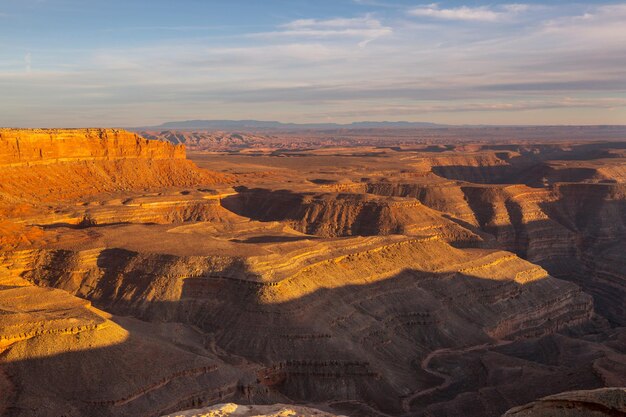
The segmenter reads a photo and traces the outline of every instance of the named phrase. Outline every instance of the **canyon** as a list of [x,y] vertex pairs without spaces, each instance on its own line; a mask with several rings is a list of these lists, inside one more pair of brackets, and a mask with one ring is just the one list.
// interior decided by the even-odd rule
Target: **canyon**
[[599,416],[625,412],[601,404],[623,401],[626,367],[626,142],[615,129],[589,139],[565,135],[555,140],[541,139],[554,133],[536,128],[519,139],[490,138],[487,130],[472,132],[436,130],[393,133],[389,130],[342,132],[342,138],[316,133],[264,132],[133,132],[117,129],[0,129],[0,364],[0,415],[27,416],[303,415],[471,417],[552,415],[549,407],[589,406]]

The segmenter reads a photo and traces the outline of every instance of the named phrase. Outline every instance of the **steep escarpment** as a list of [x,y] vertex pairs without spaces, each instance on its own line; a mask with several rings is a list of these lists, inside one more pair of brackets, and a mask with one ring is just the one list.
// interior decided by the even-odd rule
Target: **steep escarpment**
[[0,206],[19,204],[53,203],[107,192],[177,186],[222,183],[227,179],[222,175],[197,169],[193,163],[185,159],[185,147],[157,141],[150,141],[128,132],[110,129],[82,129],[56,130],[0,129],[0,172],[4,180],[0,185]]
[[[2,326],[0,372],[7,376],[10,386],[9,397],[4,390],[0,406],[6,401],[3,415],[22,415],[55,416],[60,414],[73,416],[158,415],[212,401],[234,398],[243,392],[242,385],[254,382],[203,346],[202,338],[181,326],[153,326],[134,320],[115,317],[90,307],[87,303],[62,291],[39,288],[24,284],[16,289],[0,291],[0,306],[12,312],[3,321],[11,320],[12,324]],[[185,337],[185,347],[176,340],[175,334]]]
[[560,184],[555,188],[558,198],[554,203],[547,206],[547,212],[576,233],[578,257],[567,278],[582,286],[595,297],[597,309],[613,323],[621,325],[626,325],[626,311],[623,300],[626,295],[626,276],[624,272],[624,245],[626,233],[626,189],[624,184]]
[[453,216],[458,219],[472,226],[477,226],[479,225],[475,214],[466,200],[463,192],[461,188],[463,184],[455,181],[445,181],[438,177],[425,176],[427,177],[408,180],[391,181],[387,179],[379,180],[368,180],[366,188],[367,192],[372,194],[393,197],[411,197],[416,199],[428,207]]
[[[160,190],[179,187],[208,186],[228,181],[228,176],[199,169],[185,157],[184,147],[156,141],[149,141],[127,131],[110,129],[0,129],[0,174],[4,180],[0,184],[0,247],[7,248],[35,244],[42,239],[41,225],[64,222],[78,224],[84,219],[97,222],[117,221],[123,222],[132,217],[147,216],[148,204],[142,205],[141,210],[132,209],[133,202],[127,197],[139,197],[148,190]],[[180,215],[170,214],[171,218],[193,217],[199,211],[198,204],[188,203],[192,207],[185,209],[181,206],[169,212],[179,211]],[[119,203],[115,215],[102,206],[115,206],[116,196]],[[159,217],[158,213],[153,208],[152,218]],[[214,207],[203,211],[214,211]]]
[[566,392],[546,397],[534,402],[508,411],[503,417],[548,417],[552,416],[573,417],[610,417],[626,415],[626,389],[622,388],[604,388],[595,390]]
[[[5,160],[0,171],[14,176],[0,186],[3,215],[0,227],[0,386],[0,414],[21,417],[163,415],[219,404],[304,404],[350,416],[497,417],[510,408],[557,392],[626,384],[626,334],[619,326],[623,317],[624,223],[620,168],[614,163],[602,178],[593,175],[575,183],[560,183],[556,172],[534,186],[496,183],[514,178],[521,161],[547,167],[547,154],[580,162],[576,169],[591,165],[579,149],[538,145],[485,144],[309,149],[260,149],[258,154],[201,155],[202,165],[228,174],[206,172],[183,158],[182,148],[114,130],[31,131],[33,139],[21,139],[22,131],[2,130]],[[283,412],[274,408],[221,405],[215,412]],[[612,148],[591,148],[595,156],[617,161]],[[536,181],[548,171],[528,170],[528,178]],[[217,184],[232,178],[237,186]]]
[[609,241],[626,234],[626,184],[603,184],[565,183],[554,186],[559,201],[550,207],[551,214],[561,222],[573,228],[595,242]]
[[575,234],[565,226],[552,218],[547,214],[546,206],[555,201],[556,197],[549,190],[535,189],[521,185],[496,187],[468,185],[462,187],[464,199],[472,209],[482,230],[494,236],[501,247],[510,250],[531,261],[550,266],[556,263],[565,264],[576,255],[576,247]]
[[556,183],[546,188],[535,188],[524,185],[488,185],[457,182],[431,181],[417,178],[410,181],[369,181],[366,188],[369,192],[385,196],[415,197],[425,205],[447,213],[460,224],[478,229],[494,239],[483,236],[483,240],[514,253],[547,269],[552,275],[573,281],[595,296],[597,310],[614,323],[622,325],[626,322],[622,300],[626,294],[626,289],[622,257],[626,232],[626,202],[624,185],[620,183]]
[[146,140],[133,133],[122,130],[107,129],[0,129],[0,165],[7,166],[50,164],[68,161],[73,162],[98,159],[109,160],[134,158],[141,159],[185,159],[185,151],[183,146],[175,146],[165,142]]
[[596,145],[580,144],[569,146],[547,145],[508,146],[504,145],[466,145],[458,148],[466,151],[462,153],[447,150],[434,156],[421,153],[416,156],[414,165],[417,169],[431,172],[444,178],[482,184],[524,184],[541,188],[561,182],[612,183],[623,183],[626,174],[623,156],[623,143],[601,143]]
[[195,257],[142,253],[118,249],[66,250],[23,252],[21,264],[7,267],[37,285],[59,288],[93,302],[98,307],[119,315],[133,316],[152,323],[182,323],[200,329],[223,355],[253,364],[258,381],[274,396],[281,395],[300,401],[363,401],[388,412],[399,413],[402,409],[400,397],[426,388],[435,380],[412,365],[440,347],[461,348],[499,340],[535,337],[588,322],[593,313],[591,300],[574,285],[549,277],[545,271],[507,252],[455,249],[437,237],[419,238],[394,237],[359,237],[329,241],[309,240],[267,244],[272,253],[246,257],[216,255]]
[[447,214],[448,218],[455,221],[466,228],[473,228],[475,233],[485,232],[487,236],[481,236],[486,242],[493,238],[499,247],[515,252],[520,256],[533,262],[537,262],[550,269],[554,265],[565,266],[577,255],[576,242],[576,234],[568,227],[550,215],[549,206],[558,200],[558,196],[546,189],[537,189],[522,185],[498,186],[451,182],[437,182],[421,181],[403,182],[377,181],[368,183],[368,191],[380,195],[414,197],[427,206]]
[[227,417],[231,416],[246,417],[284,417],[288,416],[311,417],[342,417],[337,415],[306,407],[282,404],[277,404],[269,406],[252,406],[240,405],[229,403],[231,404],[221,404],[214,406],[200,409],[190,410],[175,413],[165,417]]
[[623,253],[624,237],[626,233],[626,191],[622,183],[558,183],[547,189],[531,188],[523,185],[505,186],[494,186],[466,185],[461,187],[467,202],[475,215],[481,229],[495,237],[500,246],[544,267],[552,274],[575,282],[595,297],[597,309],[611,321],[623,325],[625,320],[623,304],[620,300],[626,295],[626,284],[621,257],[618,253]]
[[38,251],[0,252],[0,385],[3,389],[0,399],[0,413],[9,416],[56,416],[60,414],[73,416],[150,415],[158,416],[180,409],[223,400],[227,398],[238,399],[248,384],[253,390],[254,378],[222,361],[218,355],[204,345],[203,338],[191,329],[178,325],[150,325],[134,319],[117,317],[93,307],[89,301],[72,296],[66,291],[33,285],[21,276],[30,266]]
[[245,190],[221,200],[222,205],[235,213],[261,221],[285,221],[300,232],[326,237],[361,235],[366,236],[396,234],[429,236],[428,235],[446,236],[449,240],[468,243],[481,241],[481,237],[467,229],[462,227],[414,199],[396,198],[380,198],[365,194],[329,193],[295,193],[284,190],[273,191],[261,189]]
[[478,183],[502,183],[507,182],[507,178],[518,173],[521,167],[509,164],[509,159],[518,155],[504,151],[505,152],[490,152],[461,155],[453,153],[447,156],[439,155],[436,157],[428,157],[420,158],[416,166],[427,169],[440,176],[445,178]]

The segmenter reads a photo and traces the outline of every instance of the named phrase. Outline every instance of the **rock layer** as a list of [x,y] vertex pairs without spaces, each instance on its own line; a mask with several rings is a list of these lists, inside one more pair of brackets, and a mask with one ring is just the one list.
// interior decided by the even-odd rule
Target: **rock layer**
[[[9,179],[0,185],[0,245],[0,390],[0,413],[12,416],[159,416],[225,402],[245,404],[307,403],[348,416],[498,416],[513,406],[562,391],[626,384],[626,333],[619,326],[623,317],[624,196],[618,168],[605,169],[603,176],[583,176],[578,183],[559,183],[564,177],[539,168],[559,165],[549,158],[577,159],[576,171],[595,164],[584,159],[588,155],[619,161],[622,149],[602,145],[480,144],[332,148],[262,151],[260,155],[200,155],[195,161],[226,174],[205,171],[183,158],[182,149],[115,130],[2,131],[3,161],[0,170]],[[524,172],[517,184],[496,184]]]
[[268,406],[255,406],[237,405],[232,404],[222,404],[205,408],[174,413],[163,417],[227,417],[231,416],[244,417],[342,417],[333,414],[310,408],[290,405],[279,404]]
[[515,408],[505,413],[503,417],[599,417],[612,417],[626,415],[626,388],[606,388],[589,391],[579,391],[567,392],[546,397],[527,405]]
[[0,185],[0,209],[8,209],[20,204],[52,203],[94,195],[100,193],[165,187],[216,183],[226,181],[224,176],[199,170],[189,161],[185,159],[184,147],[156,141],[150,141],[128,132],[109,129],[37,130],[0,129],[0,173],[4,179]]

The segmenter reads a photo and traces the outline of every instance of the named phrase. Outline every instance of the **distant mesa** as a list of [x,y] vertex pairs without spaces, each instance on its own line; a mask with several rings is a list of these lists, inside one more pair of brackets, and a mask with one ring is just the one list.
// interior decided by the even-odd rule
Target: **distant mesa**
[[166,142],[149,140],[129,131],[114,129],[0,129],[0,173],[3,177],[0,192],[25,199],[58,201],[67,198],[112,191],[169,186],[180,186],[221,182],[226,178],[222,175],[198,169],[194,164],[186,159],[185,146]]
[[244,129],[326,129],[349,128],[404,128],[427,127],[435,128],[446,126],[434,123],[424,122],[416,122],[400,121],[396,122],[388,121],[369,121],[355,122],[346,124],[332,123],[284,123],[276,121],[244,120],[189,120],[185,121],[173,121],[154,126],[135,128],[132,130],[153,129],[214,129],[221,130]]
[[[624,416],[624,390],[572,391],[626,386],[626,258],[626,142],[516,142],[511,139],[489,143],[488,130],[471,129],[375,130],[188,131],[160,130],[139,134],[117,129],[0,129],[0,417],[123,417],[127,416],[390,417],[501,417],[535,417]],[[432,143],[416,143],[429,135]]]

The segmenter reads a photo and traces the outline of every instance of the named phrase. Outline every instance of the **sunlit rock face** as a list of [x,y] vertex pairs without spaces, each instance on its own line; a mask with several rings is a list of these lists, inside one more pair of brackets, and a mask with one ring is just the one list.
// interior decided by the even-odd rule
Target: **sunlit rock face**
[[164,417],[254,417],[345,417],[310,408],[291,405],[280,404],[268,406],[256,406],[239,405],[230,403],[217,405],[200,409],[191,410],[174,413]]
[[39,129],[35,130],[13,129],[0,129],[0,172],[3,178],[0,189],[4,197],[12,203],[30,204],[37,202],[54,203],[60,201],[79,198],[100,193],[149,188],[214,183],[222,180],[221,176],[199,170],[185,158],[184,146],[155,141],[150,141],[124,130],[100,129]]
[[[184,148],[117,130],[1,130],[0,172],[8,179],[0,184],[0,386],[0,414],[12,416],[122,416],[205,415],[500,416],[505,410],[558,392],[626,385],[626,331],[620,326],[624,317],[623,232],[626,217],[619,169],[607,169],[602,176],[586,176],[579,182],[561,183],[555,173],[543,184],[541,167],[559,165],[550,161],[573,151],[581,168],[585,155],[613,155],[612,166],[623,156],[604,147],[537,147],[502,145],[505,150],[476,145],[429,147],[330,147],[221,154],[193,154],[193,161],[184,158]],[[498,183],[526,171],[519,183]]]
[[185,159],[185,150],[183,146],[173,146],[164,142],[150,141],[128,131],[111,129],[0,129],[1,141],[0,164],[13,166],[24,165],[50,164],[91,160],[112,160],[130,158],[136,158],[157,160],[162,159]]
[[546,397],[526,405],[509,410],[503,417],[606,417],[612,417],[626,414],[626,388],[605,388],[588,391],[575,391],[562,393]]

